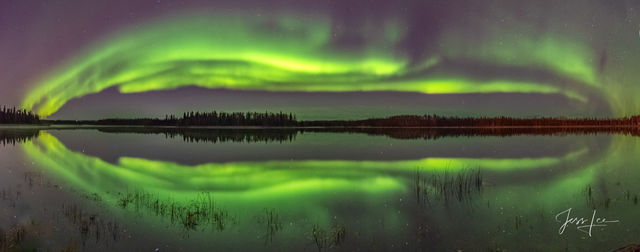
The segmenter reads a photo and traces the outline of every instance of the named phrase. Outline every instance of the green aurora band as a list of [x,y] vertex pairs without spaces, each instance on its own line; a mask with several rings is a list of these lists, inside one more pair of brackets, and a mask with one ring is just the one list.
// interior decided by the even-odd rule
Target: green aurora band
[[[436,39],[443,47],[419,60],[399,47],[407,33],[402,18],[384,18],[380,22],[381,26],[370,25],[363,27],[360,36],[366,39],[366,45],[350,50],[341,50],[332,44],[332,21],[329,17],[308,15],[298,16],[287,13],[260,16],[241,13],[218,15],[191,13],[186,15],[167,17],[112,34],[80,53],[53,72],[33,85],[23,101],[23,107],[34,111],[45,117],[54,113],[71,99],[98,92],[111,87],[117,87],[121,93],[129,93],[171,89],[191,85],[210,88],[281,91],[324,91],[335,92],[358,91],[404,91],[434,94],[453,93],[559,93],[580,102],[589,102],[592,97],[602,95],[595,91],[599,88],[595,64],[597,56],[587,48],[575,43],[575,39],[563,34],[551,32],[540,37],[520,37],[502,46],[503,41],[485,40],[473,46],[476,50],[464,49],[471,47],[461,42],[454,30]],[[448,62],[473,62],[522,70],[533,68],[553,77],[548,79],[532,78],[517,78],[506,76],[478,77],[448,66]]]

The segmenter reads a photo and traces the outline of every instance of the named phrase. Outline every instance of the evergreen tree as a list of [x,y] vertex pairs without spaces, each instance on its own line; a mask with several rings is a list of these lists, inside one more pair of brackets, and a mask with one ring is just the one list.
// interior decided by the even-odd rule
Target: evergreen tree
[[41,122],[39,116],[29,111],[22,109],[16,109],[15,107],[7,109],[4,105],[0,111],[0,124],[33,124]]

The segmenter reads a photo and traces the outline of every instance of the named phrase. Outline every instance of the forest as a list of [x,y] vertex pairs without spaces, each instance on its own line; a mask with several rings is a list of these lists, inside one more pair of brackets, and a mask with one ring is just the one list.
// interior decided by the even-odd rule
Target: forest
[[288,114],[282,112],[276,113],[266,112],[262,113],[252,112],[235,112],[231,113],[214,111],[210,112],[195,112],[185,112],[182,116],[166,115],[163,119],[157,118],[123,119],[105,119],[96,121],[96,125],[135,125],[158,126],[241,126],[286,127],[297,126],[298,123],[294,115],[290,113]]
[[7,124],[36,124],[40,122],[39,116],[29,111],[22,109],[16,109],[15,107],[11,108],[6,108],[4,105],[0,110],[0,123]]
[[530,118],[498,117],[447,117],[435,115],[425,115],[421,116],[409,115],[402,115],[376,119],[355,120],[313,121],[304,121],[299,123],[299,126],[306,127],[312,126],[315,127],[481,127],[485,128],[498,127],[638,127],[640,122],[640,116],[636,116],[610,119],[584,118],[558,118],[552,117]]
[[298,121],[295,115],[291,113],[253,112],[198,112],[194,111],[186,112],[181,115],[166,115],[162,118],[119,118],[96,120],[41,120],[39,116],[28,110],[3,107],[0,111],[0,124],[42,124],[46,125],[55,124],[78,125],[159,126],[185,127],[192,126],[237,126],[260,127],[399,127],[422,127],[426,128],[459,127],[487,128],[506,127],[557,127],[561,128],[580,127],[640,127],[640,116],[636,116],[616,118],[570,118],[548,117],[525,118],[505,117],[464,117],[429,115],[402,115],[383,118],[376,118],[360,120],[326,120]]

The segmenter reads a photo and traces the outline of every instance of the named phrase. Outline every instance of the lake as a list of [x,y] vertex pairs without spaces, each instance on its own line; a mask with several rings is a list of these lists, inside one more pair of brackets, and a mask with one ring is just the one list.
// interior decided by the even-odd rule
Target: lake
[[467,129],[348,129],[314,128],[307,129],[215,128],[190,129],[123,127],[73,127],[35,128],[2,126],[0,133],[0,250],[47,248],[53,251],[257,251],[394,251],[608,251],[639,242],[640,225],[639,184],[640,139],[636,133],[624,131],[578,130],[568,132],[534,129],[471,130]]

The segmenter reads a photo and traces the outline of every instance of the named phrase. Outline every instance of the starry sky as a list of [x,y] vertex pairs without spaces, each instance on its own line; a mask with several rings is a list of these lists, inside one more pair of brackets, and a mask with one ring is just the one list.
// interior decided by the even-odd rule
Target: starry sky
[[159,116],[186,110],[231,110],[250,111],[281,110],[294,112],[302,119],[339,119],[408,114],[436,113],[449,115],[570,116],[621,116],[639,114],[640,72],[640,0],[604,1],[508,1],[504,0],[476,1],[381,1],[367,0],[337,1],[278,0],[272,1],[156,1],[140,0],[118,1],[97,0],[25,1],[3,0],[0,4],[0,103],[27,108],[54,119],[70,119],[112,117]]

